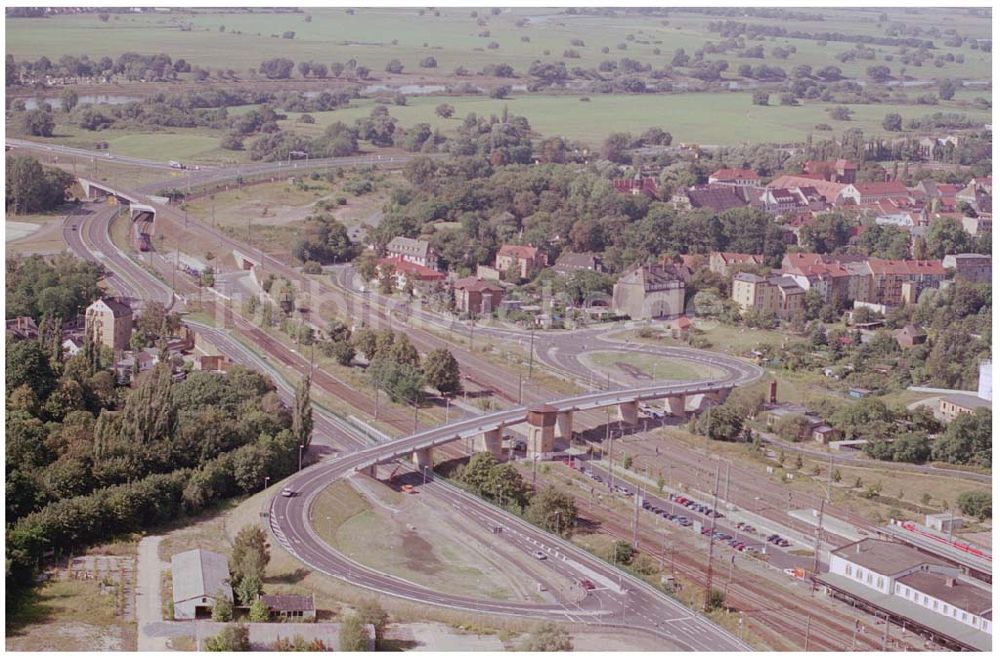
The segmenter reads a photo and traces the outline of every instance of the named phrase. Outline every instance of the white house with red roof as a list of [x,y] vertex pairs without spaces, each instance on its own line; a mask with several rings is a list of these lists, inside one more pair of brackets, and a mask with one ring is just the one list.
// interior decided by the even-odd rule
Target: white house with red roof
[[708,184],[721,184],[739,187],[752,187],[760,185],[760,177],[752,169],[738,168],[722,168],[709,175]]

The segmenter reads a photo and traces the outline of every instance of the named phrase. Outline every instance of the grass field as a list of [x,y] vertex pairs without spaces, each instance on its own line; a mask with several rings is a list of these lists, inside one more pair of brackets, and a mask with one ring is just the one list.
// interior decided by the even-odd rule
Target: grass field
[[[531,8],[506,9],[496,16],[482,8],[474,18],[468,8],[446,8],[435,11],[417,9],[362,8],[349,15],[344,8],[314,8],[302,13],[222,13],[208,10],[137,14],[113,14],[106,24],[93,14],[59,16],[46,19],[7,19],[7,51],[17,59],[45,56],[57,61],[60,55],[116,56],[124,52],[164,52],[202,66],[231,68],[244,75],[264,59],[281,56],[295,60],[344,61],[353,58],[379,74],[390,59],[397,58],[406,66],[405,73],[449,73],[460,64],[475,72],[487,64],[504,60],[522,72],[536,59],[560,60],[565,49],[578,50],[579,58],[565,60],[569,66],[593,67],[605,59],[633,58],[659,68],[668,63],[677,47],[692,53],[709,41],[720,42],[720,34],[707,31],[708,23],[722,17],[671,10],[667,18],[617,13],[613,19],[595,15],[565,15],[562,10]],[[836,31],[852,34],[884,35],[887,25],[878,23],[879,13],[886,12],[890,22],[902,21],[908,26],[954,28],[967,37],[989,38],[990,19],[973,17],[961,10],[847,9],[822,9],[823,20],[781,21],[783,28],[814,33]],[[822,47],[812,40],[775,37],[764,42],[766,59],[745,61],[790,67],[799,64],[826,66],[836,54],[854,46],[849,42],[830,42]],[[945,48],[938,38],[938,52],[962,52],[966,64],[910,69],[907,74],[920,78],[946,74],[954,77],[989,78],[990,55],[977,50]],[[860,75],[871,62],[856,60],[840,66],[848,76]],[[771,56],[772,48],[794,44],[798,51],[786,60]],[[438,62],[438,69],[419,69],[418,60],[432,54]],[[728,59],[733,69],[740,58],[733,54],[706,55],[706,59]],[[774,18],[740,18],[751,24],[774,25]],[[875,46],[880,59],[897,51],[895,47]],[[278,38],[287,30],[295,33],[294,39]],[[571,45],[572,38],[584,40],[584,46]],[[492,41],[500,45],[495,51],[486,47]],[[899,61],[887,63],[897,72]],[[515,24],[522,19],[529,20],[522,28]]]
[[[466,115],[473,113],[480,115],[501,114],[505,106],[514,114],[527,117],[533,129],[543,136],[557,135],[597,146],[612,131],[629,131],[637,133],[654,126],[670,132],[675,142],[728,145],[743,143],[804,141],[810,132],[817,138],[836,135],[850,128],[860,128],[868,135],[882,133],[881,123],[886,113],[897,112],[906,120],[934,112],[957,110],[988,123],[991,119],[989,112],[953,108],[946,103],[934,107],[907,105],[853,105],[854,117],[850,122],[831,121],[827,111],[834,104],[810,102],[797,107],[779,106],[775,97],[769,107],[753,106],[750,92],[721,92],[659,95],[589,95],[590,102],[581,102],[576,95],[519,95],[503,100],[480,97],[452,97],[432,96],[410,97],[406,106],[390,106],[389,112],[404,128],[424,121],[447,135],[455,132]],[[348,108],[314,114],[316,125],[298,124],[291,115],[282,128],[315,135],[336,120],[351,124],[354,120],[368,115],[376,102],[364,100],[353,101]],[[455,107],[454,118],[444,119],[435,114],[434,108],[443,101]],[[834,132],[817,132],[814,128],[817,123],[829,123]]]

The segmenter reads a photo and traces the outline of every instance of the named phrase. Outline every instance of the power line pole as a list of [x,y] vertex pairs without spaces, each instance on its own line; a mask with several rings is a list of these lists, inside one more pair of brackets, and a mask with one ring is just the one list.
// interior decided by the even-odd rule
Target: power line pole
[[808,652],[809,650],[810,629],[811,625],[811,616],[807,616],[807,621],[805,633],[805,642],[804,651]]
[[[818,574],[820,565],[820,543],[822,531],[825,501],[821,499],[816,533],[814,552],[813,574]],[[815,591],[815,580],[813,580],[811,586],[811,590]]]
[[[705,603],[705,610],[708,610],[712,589],[714,544],[715,534],[716,519],[713,513],[710,527],[708,561],[706,586]],[[720,470],[720,465],[717,463],[713,497],[713,509],[717,508]]]
[[639,500],[641,493],[641,489],[637,487],[636,494],[634,497],[635,501],[634,510],[633,544],[633,548],[637,550],[639,546],[639,540],[638,536],[639,530],[639,522],[640,514],[639,516],[640,504]]
[[531,329],[530,336],[529,359],[529,370],[528,377],[529,383],[532,377],[533,367],[533,353],[534,331],[534,324],[532,324]]

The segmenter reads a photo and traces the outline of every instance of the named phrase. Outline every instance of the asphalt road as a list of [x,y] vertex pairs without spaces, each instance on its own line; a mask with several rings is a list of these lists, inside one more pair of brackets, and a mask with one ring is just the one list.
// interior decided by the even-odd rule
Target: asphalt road
[[[359,449],[308,469],[287,484],[302,493],[299,497],[275,499],[272,520],[275,535],[292,553],[317,570],[387,594],[431,604],[476,612],[558,619],[593,624],[633,628],[657,634],[678,648],[693,650],[733,650],[749,648],[726,631],[640,581],[621,575],[617,570],[585,552],[503,512],[466,493],[435,481],[428,488],[428,492],[462,510],[468,517],[481,523],[505,526],[504,538],[528,550],[534,546],[551,554],[550,564],[558,577],[592,580],[597,586],[579,604],[538,605],[505,603],[444,595],[387,574],[368,569],[331,550],[312,530],[307,502],[334,479],[353,474],[360,463],[385,460],[385,455],[406,447],[406,442],[427,440],[418,434],[416,440],[412,437]],[[67,241],[78,254],[103,264],[114,273],[112,284],[123,295],[173,301],[173,294],[165,284],[122,254],[110,241],[108,229],[118,207],[92,204],[70,218],[65,228]],[[345,422],[324,410],[317,410],[317,434],[357,449],[362,442]],[[199,326],[235,358],[277,374],[263,360],[230,338],[227,344],[225,332]],[[583,396],[588,403],[599,403],[621,392],[602,392]],[[280,392],[287,398],[290,391],[286,382]],[[457,421],[468,424],[481,423],[481,419]],[[623,592],[616,584],[619,580],[625,584]]]

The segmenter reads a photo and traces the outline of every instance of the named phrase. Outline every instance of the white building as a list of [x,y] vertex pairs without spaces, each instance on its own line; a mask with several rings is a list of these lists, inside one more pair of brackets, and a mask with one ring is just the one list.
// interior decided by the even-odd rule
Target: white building
[[220,596],[231,602],[233,601],[233,593],[229,583],[230,575],[227,559],[224,555],[200,549],[195,549],[176,554],[172,557],[171,566],[173,593],[174,618],[179,620],[206,618],[210,617],[212,609]]
[[992,401],[992,387],[991,360],[980,362],[979,372],[978,393],[978,397],[982,399]]
[[387,244],[386,249],[388,257],[396,258],[422,266],[437,270],[438,266],[438,258],[435,251],[428,241],[401,237],[396,237]]
[[894,619],[896,623],[906,623],[908,628],[933,636],[948,645],[974,650],[990,651],[992,630],[992,592],[981,583],[964,576],[959,568],[945,561],[899,543],[867,538],[831,552],[829,571],[816,579],[825,585],[831,595],[852,601],[860,607]]

